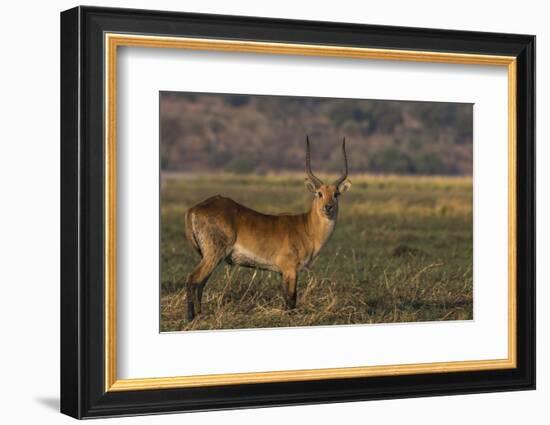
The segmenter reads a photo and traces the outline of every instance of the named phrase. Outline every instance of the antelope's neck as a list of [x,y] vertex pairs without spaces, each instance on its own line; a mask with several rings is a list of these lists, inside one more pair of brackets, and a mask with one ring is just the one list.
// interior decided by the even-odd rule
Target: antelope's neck
[[308,217],[308,230],[309,236],[313,242],[313,256],[316,256],[329,239],[336,225],[337,214],[333,219],[329,219],[313,208],[307,213]]

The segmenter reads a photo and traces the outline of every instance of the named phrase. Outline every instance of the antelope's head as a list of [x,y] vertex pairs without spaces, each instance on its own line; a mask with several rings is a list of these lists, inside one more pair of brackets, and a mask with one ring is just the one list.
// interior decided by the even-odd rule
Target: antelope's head
[[340,195],[348,190],[351,186],[351,182],[347,179],[348,171],[347,157],[345,147],[345,137],[342,142],[342,149],[344,164],[343,174],[332,184],[325,184],[317,177],[313,173],[311,169],[310,158],[310,147],[309,138],[306,136],[306,172],[308,176],[305,180],[305,184],[308,190],[314,194],[314,198],[312,208],[323,216],[330,220],[335,220],[338,210],[338,199]]

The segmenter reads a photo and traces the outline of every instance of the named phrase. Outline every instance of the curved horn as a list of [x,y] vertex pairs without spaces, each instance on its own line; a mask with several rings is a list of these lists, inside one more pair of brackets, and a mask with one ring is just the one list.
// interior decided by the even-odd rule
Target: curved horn
[[306,136],[306,172],[311,181],[313,182],[316,188],[318,188],[323,184],[321,180],[314,175],[311,169],[310,156],[310,147],[309,138],[310,137]]
[[344,180],[346,180],[348,173],[348,165],[346,152],[345,145],[345,136],[343,139],[342,146],[342,150],[344,162],[344,170],[341,176],[334,183],[337,188]]

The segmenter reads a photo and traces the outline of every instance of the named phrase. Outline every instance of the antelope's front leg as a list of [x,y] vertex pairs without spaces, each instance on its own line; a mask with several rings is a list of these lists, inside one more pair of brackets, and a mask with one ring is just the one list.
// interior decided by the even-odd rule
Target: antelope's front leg
[[294,309],[296,305],[297,293],[297,272],[293,270],[283,273],[283,288],[286,305],[287,310]]

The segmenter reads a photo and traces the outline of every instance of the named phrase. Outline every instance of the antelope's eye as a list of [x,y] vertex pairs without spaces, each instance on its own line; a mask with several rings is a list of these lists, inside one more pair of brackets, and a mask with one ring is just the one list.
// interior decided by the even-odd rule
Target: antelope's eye
[[340,195],[339,191],[338,193],[337,191],[334,195],[335,198],[338,198]]
[[322,198],[323,196],[322,192],[317,192],[317,197]]

